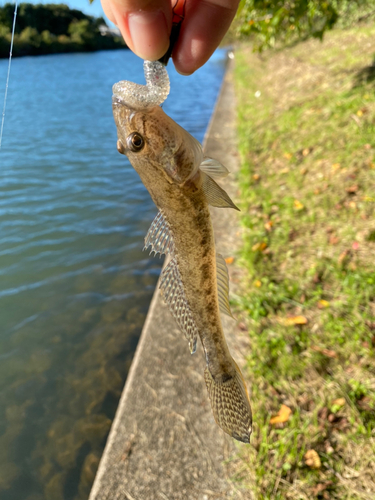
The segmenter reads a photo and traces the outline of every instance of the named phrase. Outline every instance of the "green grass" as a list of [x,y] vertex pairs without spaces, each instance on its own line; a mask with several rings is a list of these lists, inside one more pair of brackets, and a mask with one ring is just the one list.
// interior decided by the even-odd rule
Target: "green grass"
[[[246,270],[242,296],[236,306],[244,312],[250,333],[251,347],[248,357],[248,374],[252,389],[252,403],[255,422],[251,448],[240,448],[240,460],[234,480],[246,483],[247,476],[255,473],[258,499],[371,499],[375,490],[375,228],[375,111],[374,28],[363,28],[329,33],[323,44],[313,41],[258,56],[245,45],[237,52],[235,77],[238,101],[238,130],[242,166],[240,178],[244,232],[242,263]],[[287,422],[271,426],[270,419],[280,408],[283,403],[293,411]],[[304,459],[307,450],[315,450],[320,457],[320,467],[313,469]],[[304,324],[292,324],[295,317],[303,317]]]

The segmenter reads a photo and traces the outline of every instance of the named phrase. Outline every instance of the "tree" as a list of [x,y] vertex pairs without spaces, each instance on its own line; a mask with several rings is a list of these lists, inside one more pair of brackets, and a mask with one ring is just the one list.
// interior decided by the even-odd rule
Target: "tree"
[[357,12],[366,7],[374,8],[374,0],[292,0],[288,1],[274,0],[241,0],[238,16],[239,31],[242,35],[253,36],[257,47],[260,50],[267,46],[272,46],[279,40],[285,42],[312,37],[322,39],[324,33],[335,25],[340,18],[344,18],[349,13]]

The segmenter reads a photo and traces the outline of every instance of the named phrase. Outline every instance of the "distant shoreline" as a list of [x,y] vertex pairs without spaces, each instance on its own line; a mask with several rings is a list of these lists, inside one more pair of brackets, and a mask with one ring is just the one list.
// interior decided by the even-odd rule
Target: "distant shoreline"
[[[16,57],[64,53],[91,52],[101,50],[109,50],[127,47],[119,31],[108,27],[104,19],[89,16],[78,10],[72,9],[63,4],[39,4],[21,3],[18,8],[13,45],[12,56]],[[0,10],[0,59],[9,58],[14,11],[14,4],[6,3]]]
[[[122,50],[120,49],[130,50],[126,43],[121,45],[112,46],[105,47],[101,47],[89,49],[84,49],[80,48],[76,50],[74,49],[68,49],[63,47],[62,50],[53,51],[49,52],[33,52],[15,53],[13,48],[12,54],[12,58],[18,58],[34,56],[57,55],[61,54],[78,53],[85,53],[96,52],[106,50]],[[9,59],[9,51],[7,55],[0,54],[0,60]]]

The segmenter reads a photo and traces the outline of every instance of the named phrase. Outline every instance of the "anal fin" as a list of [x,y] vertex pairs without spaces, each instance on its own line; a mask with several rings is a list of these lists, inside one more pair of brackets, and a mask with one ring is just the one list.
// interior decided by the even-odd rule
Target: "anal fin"
[[173,258],[164,269],[161,276],[160,287],[163,297],[178,325],[183,332],[188,341],[191,354],[195,353],[198,335],[198,330],[191,313],[189,305],[186,298],[177,263],[176,258]]
[[225,260],[220,254],[216,254],[216,267],[217,285],[219,306],[221,311],[226,314],[233,318],[230,308],[229,297],[229,279],[228,272]]

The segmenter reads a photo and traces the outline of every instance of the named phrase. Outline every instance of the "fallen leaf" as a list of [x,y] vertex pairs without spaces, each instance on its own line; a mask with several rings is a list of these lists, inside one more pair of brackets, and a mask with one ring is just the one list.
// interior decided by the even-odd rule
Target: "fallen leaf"
[[258,181],[260,179],[260,175],[256,173],[255,172],[252,177],[254,181]]
[[289,407],[283,404],[282,404],[276,416],[272,417],[270,420],[270,424],[273,425],[281,423],[284,423],[288,421],[292,411]]
[[226,265],[227,263],[228,265],[233,263],[234,261],[234,257],[229,257],[225,258]]
[[310,152],[310,148],[305,148],[304,150],[303,148],[302,154],[305,158]]
[[359,401],[358,399],[357,404],[361,410],[367,411],[371,411],[374,410],[374,404],[373,402],[369,396],[363,396]]
[[332,481],[328,481],[324,483],[318,483],[312,490],[312,492],[314,496],[318,496],[318,494],[322,492],[334,484],[333,483]]
[[238,323],[238,328],[242,331],[246,331],[248,330],[246,324],[242,322]]
[[371,144],[368,143],[364,145],[364,149],[369,150],[371,149]]
[[337,357],[337,353],[335,351],[319,347],[320,346],[311,346],[311,349],[322,354],[327,357],[332,358],[333,358]]
[[330,307],[330,303],[327,301],[323,299],[322,299],[318,301],[317,305],[319,309],[322,309]]
[[315,450],[311,449],[306,452],[304,456],[305,462],[305,464],[311,468],[315,469],[319,469],[321,466],[321,462],[320,458],[318,454]]
[[254,286],[260,288],[262,284],[260,280],[255,280],[254,282]]
[[332,245],[337,245],[339,242],[340,241],[338,237],[333,234],[329,237],[329,244]]
[[346,188],[346,192],[349,194],[355,194],[358,190],[358,185],[354,185],[350,186]]
[[343,407],[346,403],[346,402],[345,398],[340,398],[336,399],[332,401],[332,405],[338,406],[339,407]]
[[252,250],[255,251],[264,251],[267,247],[267,243],[263,242],[259,242],[254,245],[253,244]]
[[279,323],[285,326],[302,325],[307,324],[308,321],[306,317],[302,315],[297,315],[299,316],[295,316],[284,318],[280,318]]
[[294,209],[298,211],[302,210],[303,208],[304,210],[304,206],[299,200],[295,199],[294,202]]
[[356,209],[357,206],[355,202],[353,201],[352,201],[349,203],[349,207],[352,209]]
[[289,160],[290,159],[291,159],[293,155],[290,153],[285,153],[284,152],[283,157]]
[[340,169],[340,163],[333,163],[331,167],[333,171],[338,171],[336,170]]
[[338,258],[338,262],[341,266],[342,265],[348,262],[351,256],[351,252],[348,250],[343,250],[345,251],[341,252]]
[[271,221],[267,221],[264,225],[264,227],[269,233],[272,229],[273,223],[272,219]]

